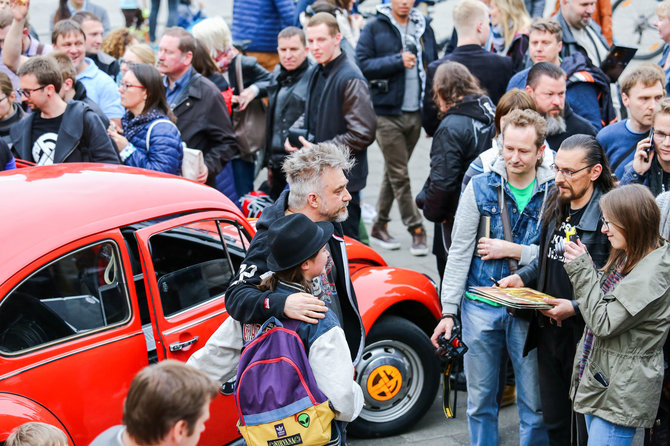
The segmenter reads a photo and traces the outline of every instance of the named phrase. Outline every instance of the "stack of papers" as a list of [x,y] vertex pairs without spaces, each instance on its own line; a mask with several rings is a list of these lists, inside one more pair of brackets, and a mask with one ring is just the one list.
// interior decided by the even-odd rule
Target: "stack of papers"
[[554,307],[551,303],[544,302],[544,298],[554,299],[554,297],[527,287],[519,288],[480,287],[470,287],[469,293],[476,295],[505,306],[520,309],[550,309]]

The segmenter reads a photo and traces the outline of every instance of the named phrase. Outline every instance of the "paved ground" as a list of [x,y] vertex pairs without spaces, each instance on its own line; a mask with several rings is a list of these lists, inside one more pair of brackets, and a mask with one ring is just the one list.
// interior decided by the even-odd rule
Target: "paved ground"
[[[450,445],[468,445],[468,435],[465,412],[466,393],[462,392],[459,399],[457,419],[445,420],[441,406],[441,396],[438,396],[428,414],[409,431],[396,437],[374,440],[362,440],[352,439],[351,444],[355,446],[367,446],[393,444]],[[394,204],[389,230],[402,244],[402,248],[397,251],[378,250],[390,265],[413,269],[424,273],[437,280],[438,276],[435,264],[434,256],[416,257],[409,254],[411,238],[401,222],[397,208]],[[427,177],[429,163],[430,139],[422,135],[410,163],[410,171],[413,195],[418,193]],[[373,144],[368,151],[370,173],[367,186],[362,193],[363,202],[375,206],[383,172],[383,159],[377,145]],[[44,41],[50,42],[49,23],[49,15],[57,6],[56,0],[31,0],[31,23]],[[500,416],[500,429],[501,441],[503,445],[519,444],[517,406],[510,406],[502,410]],[[448,1],[438,4],[433,13],[433,27],[438,39],[451,35],[451,10],[456,1]],[[204,0],[206,14],[211,15],[222,15],[229,23],[232,12],[232,0]],[[109,14],[112,28],[123,25],[123,19],[118,6],[118,0],[94,0],[94,2],[106,6]],[[163,0],[159,16],[159,35],[167,16],[167,1]],[[431,223],[425,222],[428,235],[429,247],[432,246],[433,227]],[[635,444],[641,444],[639,435]],[[368,231],[371,225],[367,224]]]

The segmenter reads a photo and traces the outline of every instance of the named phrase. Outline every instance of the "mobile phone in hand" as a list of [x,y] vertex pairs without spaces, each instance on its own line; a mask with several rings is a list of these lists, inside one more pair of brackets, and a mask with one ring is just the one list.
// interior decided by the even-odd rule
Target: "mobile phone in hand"
[[654,149],[654,136],[653,138],[654,133],[654,129],[653,126],[650,130],[649,134],[649,138],[650,146],[644,149],[647,154],[651,153],[649,152]]

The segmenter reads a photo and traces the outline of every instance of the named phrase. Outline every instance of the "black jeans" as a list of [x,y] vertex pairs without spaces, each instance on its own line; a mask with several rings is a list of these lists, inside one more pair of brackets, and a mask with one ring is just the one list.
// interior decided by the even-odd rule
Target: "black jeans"
[[[544,423],[549,435],[551,446],[571,446],[571,435],[579,441],[573,444],[586,445],[586,428],[583,415],[573,412],[569,392],[574,360],[578,343],[583,332],[584,323],[581,317],[574,316],[563,321],[561,327],[550,323],[548,318],[542,316],[544,326],[538,330],[538,370],[540,378],[540,394],[543,412]],[[571,422],[573,414],[576,418],[576,423]]]

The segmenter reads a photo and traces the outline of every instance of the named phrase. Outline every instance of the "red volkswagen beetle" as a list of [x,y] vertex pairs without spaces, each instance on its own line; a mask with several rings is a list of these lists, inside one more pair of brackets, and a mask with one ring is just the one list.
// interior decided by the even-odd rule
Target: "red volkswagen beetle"
[[[147,364],[169,358],[184,361],[205,342],[227,316],[224,303],[226,289],[244,257],[255,230],[234,204],[214,189],[177,177],[126,167],[85,164],[27,168],[0,174],[0,233],[2,237],[0,253],[0,444],[15,427],[27,421],[43,421],[61,428],[75,445],[86,445],[108,427],[120,423],[123,400],[134,375]],[[425,413],[432,402],[438,385],[439,368],[427,335],[441,315],[435,285],[423,274],[389,266],[371,249],[355,241],[348,241],[349,265],[367,335],[366,347],[356,375],[365,395],[365,407],[360,418],[350,426],[350,432],[362,436],[390,435],[406,429]],[[234,403],[223,384],[222,393],[211,406],[212,416],[200,441],[204,444],[220,445],[238,441]]]

